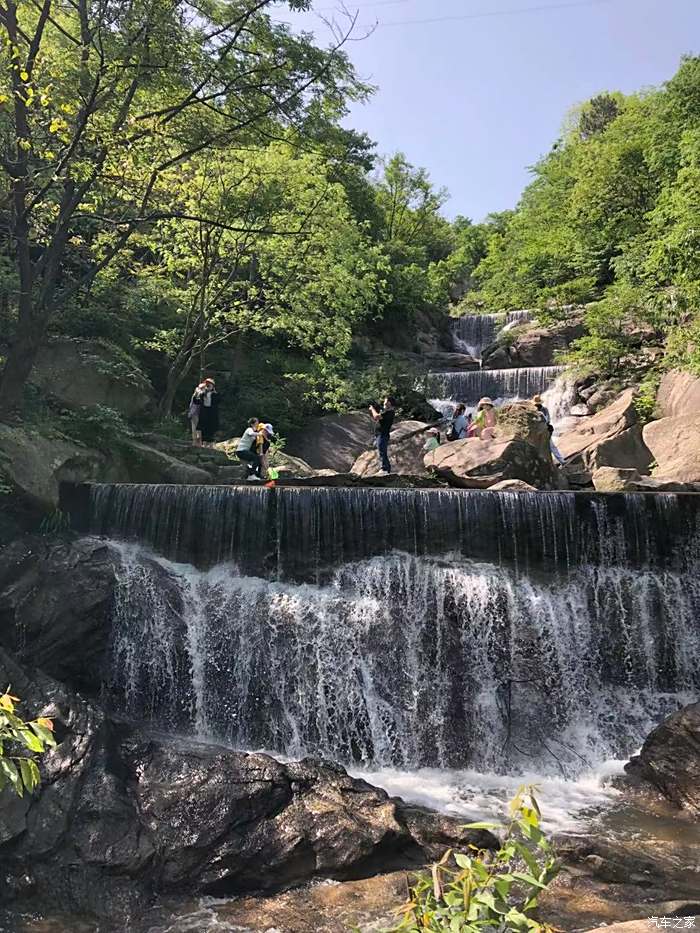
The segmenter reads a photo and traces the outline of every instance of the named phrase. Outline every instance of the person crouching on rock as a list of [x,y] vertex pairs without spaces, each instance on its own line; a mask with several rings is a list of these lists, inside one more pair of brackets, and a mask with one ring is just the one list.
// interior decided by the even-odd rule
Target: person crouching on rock
[[246,482],[260,482],[262,478],[261,475],[261,457],[257,451],[258,431],[259,419],[254,417],[248,421],[248,426],[244,432],[237,445],[236,454],[239,459],[245,462],[247,467]]
[[493,402],[489,397],[484,397],[478,403],[476,416],[474,420],[475,429],[474,433],[483,440],[492,439],[495,435],[495,430],[498,418]]
[[219,415],[218,411],[219,401],[219,395],[216,390],[215,383],[212,378],[206,378],[204,382],[205,389],[202,399],[199,416],[199,429],[201,433],[203,445],[208,446],[214,442],[216,433],[219,427]]
[[389,475],[391,471],[391,466],[388,454],[391,430],[395,416],[395,400],[388,396],[381,411],[372,404],[368,407],[375,424],[375,444],[378,451],[382,469],[379,475]]

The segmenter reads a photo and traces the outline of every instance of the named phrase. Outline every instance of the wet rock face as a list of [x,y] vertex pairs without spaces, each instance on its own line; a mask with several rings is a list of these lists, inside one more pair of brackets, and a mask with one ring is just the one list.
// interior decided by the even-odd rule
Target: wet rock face
[[104,542],[94,539],[49,540],[40,536],[30,536],[17,541],[0,551],[0,644],[57,679],[67,681],[79,689],[95,694],[102,682],[104,656],[109,642],[110,614],[114,587],[119,558],[115,550]]
[[59,903],[64,909],[114,917],[159,893],[227,895],[252,890],[274,890],[317,877],[350,878],[385,868],[409,867],[439,856],[450,846],[491,846],[495,841],[487,832],[463,830],[459,821],[410,807],[327,762],[312,759],[282,764],[266,755],[238,753],[221,747],[151,737],[107,719],[98,708],[43,675],[30,677],[0,649],[0,679],[9,680],[24,700],[23,711],[29,716],[45,712],[54,717],[60,745],[43,759],[43,784],[34,798],[2,803],[0,871],[5,880],[0,900],[31,898],[34,904]]
[[632,776],[651,784],[673,803],[700,818],[700,702],[685,707],[669,717],[648,736],[639,754],[626,765],[625,770]]

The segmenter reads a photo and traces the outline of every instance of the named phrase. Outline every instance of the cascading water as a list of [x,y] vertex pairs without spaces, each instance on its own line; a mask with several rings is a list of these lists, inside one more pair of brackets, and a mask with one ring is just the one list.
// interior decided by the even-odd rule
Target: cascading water
[[554,366],[540,367],[482,370],[467,372],[436,372],[428,374],[425,381],[425,389],[427,396],[434,400],[462,401],[468,408],[473,408],[482,396],[489,396],[495,401],[500,402],[531,398],[534,394],[546,392],[564,371],[564,367]]
[[453,338],[455,349],[471,356],[475,359],[480,360],[484,349],[494,341],[497,331],[506,321],[506,316],[502,314],[464,315],[454,321],[453,330]]
[[700,641],[696,621],[700,607],[700,505],[694,497],[628,495],[526,494],[431,490],[303,489],[254,490],[219,487],[104,486],[83,490],[82,527],[136,543],[121,544],[122,566],[114,611],[110,696],[129,715],[168,728],[291,755],[318,753],[372,767],[433,767],[574,774],[610,756],[629,754],[657,719],[686,700],[700,682]]

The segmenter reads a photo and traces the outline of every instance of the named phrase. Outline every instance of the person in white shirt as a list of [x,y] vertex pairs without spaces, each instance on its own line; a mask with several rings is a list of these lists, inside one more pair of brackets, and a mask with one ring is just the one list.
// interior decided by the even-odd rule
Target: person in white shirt
[[259,423],[259,418],[251,418],[248,423],[248,426],[239,440],[236,452],[237,457],[246,463],[247,469],[246,482],[258,482],[262,480],[261,471],[262,460],[260,455],[257,451],[257,442],[258,434],[256,429]]

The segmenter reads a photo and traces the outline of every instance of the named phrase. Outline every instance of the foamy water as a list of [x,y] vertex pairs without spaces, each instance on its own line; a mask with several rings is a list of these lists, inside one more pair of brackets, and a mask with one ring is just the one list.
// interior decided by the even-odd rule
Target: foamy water
[[541,810],[545,830],[552,833],[582,833],[594,825],[596,818],[619,799],[620,793],[608,783],[611,776],[623,773],[624,761],[610,760],[575,780],[560,779],[531,772],[515,775],[503,775],[467,770],[422,769],[410,772],[391,769],[369,770],[354,770],[353,774],[409,802],[470,821],[492,821],[500,824],[507,818],[509,802],[523,785],[533,786]]

